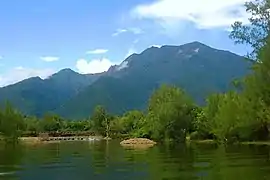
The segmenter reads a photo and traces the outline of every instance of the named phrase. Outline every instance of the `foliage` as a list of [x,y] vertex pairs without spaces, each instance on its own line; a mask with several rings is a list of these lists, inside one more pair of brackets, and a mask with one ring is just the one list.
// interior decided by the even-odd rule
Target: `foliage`
[[162,85],[159,89],[154,92],[149,101],[148,110],[147,122],[152,139],[167,140],[179,140],[183,141],[186,137],[186,133],[191,125],[192,118],[191,113],[193,109],[193,103],[185,93],[184,91],[174,86],[170,86]]
[[14,141],[15,140],[20,136],[21,132],[24,128],[23,117],[19,112],[12,108],[11,103],[10,105],[7,101],[5,108],[1,111],[0,112],[0,133],[4,136],[5,140],[10,140]]
[[250,45],[253,49],[252,53],[248,54],[248,57],[253,59],[255,60],[259,60],[257,55],[262,47],[266,44],[267,38],[270,28],[270,4],[269,0],[257,0],[253,1],[247,2],[245,4],[246,10],[251,16],[249,19],[250,24],[246,25],[239,21],[235,22],[232,26],[232,31],[230,35],[230,38],[234,39],[236,44],[246,44]]
[[92,117],[91,115],[92,126],[95,131],[100,134],[104,135],[104,132],[108,133],[109,128],[110,124],[111,116],[110,118],[104,107],[100,106],[97,106],[94,110]]

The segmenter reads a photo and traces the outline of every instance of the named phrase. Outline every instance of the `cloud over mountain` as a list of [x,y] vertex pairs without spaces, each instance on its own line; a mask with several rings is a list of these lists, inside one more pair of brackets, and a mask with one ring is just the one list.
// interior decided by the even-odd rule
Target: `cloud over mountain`
[[79,73],[85,74],[92,73],[97,73],[107,71],[113,64],[109,59],[105,58],[100,58],[102,59],[94,59],[87,61],[89,60],[83,59],[79,59],[76,63],[76,67]]
[[171,27],[177,27],[180,23],[184,21],[188,21],[194,23],[198,29],[202,29],[221,28],[228,29],[233,22],[237,21],[241,21],[245,24],[248,23],[248,15],[245,10],[244,4],[247,0],[187,0],[157,0],[152,3],[146,4],[142,4],[135,7],[131,12],[132,16],[139,19],[150,19],[160,23],[161,24],[168,24],[169,23]]

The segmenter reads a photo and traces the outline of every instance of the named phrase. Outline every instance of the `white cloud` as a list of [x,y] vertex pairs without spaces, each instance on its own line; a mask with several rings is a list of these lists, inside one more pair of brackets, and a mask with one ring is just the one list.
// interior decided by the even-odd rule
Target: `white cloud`
[[119,71],[125,68],[128,68],[128,61],[123,61],[119,66],[118,65],[116,69]]
[[139,39],[135,39],[133,42],[133,44],[137,44],[139,41]]
[[110,60],[106,58],[101,58],[103,59],[93,59],[88,61],[85,59],[79,59],[76,63],[76,67],[80,73],[84,74],[93,73],[98,73],[106,71],[111,67],[109,66],[115,65]]
[[141,29],[136,27],[131,27],[133,28],[121,29],[117,29],[115,33],[112,34],[112,36],[117,36],[123,33],[125,33],[129,32],[138,35],[136,34],[141,34],[145,32]]
[[125,56],[125,59],[129,57],[131,55],[137,52],[136,49],[132,48],[130,48]]
[[162,48],[161,47],[163,46],[161,45],[152,45],[152,47]]
[[181,22],[188,21],[193,22],[197,27],[202,29],[217,28],[223,28],[228,29],[228,27],[236,21],[241,21],[245,24],[249,23],[248,19],[249,15],[246,13],[245,9],[244,4],[247,0],[184,0],[157,0],[150,4],[143,4],[136,7],[131,11],[131,15],[136,18],[139,18],[156,20],[160,23],[165,23],[166,25],[173,26],[169,28],[178,27]]
[[132,32],[134,34],[140,34],[144,33],[142,29],[138,28],[129,28],[128,31]]
[[40,57],[40,59],[47,62],[52,62],[60,60],[59,59],[59,57],[49,56],[42,56],[44,57]]
[[38,76],[43,79],[46,78],[56,72],[52,69],[39,69],[25,68],[20,66],[11,69],[5,73],[4,74],[0,74],[0,86],[2,87],[8,85],[13,84],[28,78]]
[[117,36],[123,33],[127,32],[127,29],[117,29],[115,33],[112,34],[112,36]]
[[106,49],[95,49],[93,50],[87,51],[86,54],[104,54],[108,52],[108,50]]

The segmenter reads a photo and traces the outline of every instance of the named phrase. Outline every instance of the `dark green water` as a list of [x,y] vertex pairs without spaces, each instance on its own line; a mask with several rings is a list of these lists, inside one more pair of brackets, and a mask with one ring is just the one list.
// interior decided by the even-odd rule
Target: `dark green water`
[[183,179],[236,180],[257,180],[270,179],[270,148],[267,146],[233,146],[225,148],[212,145],[198,145],[158,146],[145,150],[130,150],[122,148],[117,141],[112,141],[108,143],[104,142],[93,143],[89,142],[84,142],[38,145],[40,146],[0,146],[0,180],[18,179],[27,180],[74,180],[107,179],[111,180],[136,179],[142,180],[147,179],[159,180],[160,179]]

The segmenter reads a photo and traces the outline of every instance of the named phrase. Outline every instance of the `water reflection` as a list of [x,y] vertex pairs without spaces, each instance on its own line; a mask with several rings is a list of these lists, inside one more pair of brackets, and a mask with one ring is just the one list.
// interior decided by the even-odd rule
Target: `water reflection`
[[23,152],[24,150],[22,146],[11,144],[0,144],[0,179],[10,180],[13,179],[17,179],[15,174],[19,171],[21,167],[20,166],[23,155]]
[[173,145],[161,145],[146,149],[126,149],[120,146],[118,141],[104,141],[100,142],[77,142],[49,144],[38,146],[0,146],[0,179],[33,179],[46,180],[63,179],[67,180],[100,179],[152,179],[156,180],[163,179],[208,179],[212,180],[221,179],[239,180],[270,179],[270,167],[269,154],[270,150],[268,146],[242,146],[218,147],[214,145],[197,145],[193,144],[185,145],[181,144]]

